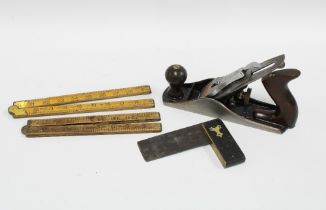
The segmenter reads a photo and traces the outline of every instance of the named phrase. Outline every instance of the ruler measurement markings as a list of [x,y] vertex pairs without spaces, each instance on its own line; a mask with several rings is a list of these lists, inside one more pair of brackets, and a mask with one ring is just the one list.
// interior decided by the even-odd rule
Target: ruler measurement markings
[[139,95],[150,94],[151,90],[149,86],[137,86],[135,87],[125,88],[108,90],[100,91],[96,91],[85,93],[81,93],[59,96],[37,99],[18,101],[14,102],[14,105],[20,108],[24,108],[41,106],[58,105],[68,104],[81,102],[85,102],[93,100],[101,100],[122,97]]
[[92,125],[80,125],[58,126],[38,126],[40,127],[27,126],[23,127],[22,132],[28,137],[54,136],[61,136],[84,135],[94,135],[117,134],[141,133],[156,132],[161,132],[162,128],[161,127],[161,123],[137,123],[133,124],[114,124]]
[[158,121],[162,118],[160,118],[160,114],[157,112],[145,112],[143,113],[137,113],[123,114],[107,115],[91,116],[79,117],[59,118],[49,119],[33,120],[29,120],[27,123],[28,126],[42,126],[49,125],[47,126],[54,125],[71,125],[84,124],[99,123],[103,122],[116,123],[114,124],[125,122],[125,123],[144,122],[149,122]]
[[15,116],[13,117],[25,117],[42,116],[53,115],[66,114],[85,113],[92,112],[109,111],[126,110],[130,109],[147,108],[153,108],[155,105],[153,99],[141,99],[139,100],[120,101],[108,102],[97,103],[81,104],[73,104],[56,106],[36,107],[28,108],[24,108],[20,109],[14,106],[9,108],[9,112]]

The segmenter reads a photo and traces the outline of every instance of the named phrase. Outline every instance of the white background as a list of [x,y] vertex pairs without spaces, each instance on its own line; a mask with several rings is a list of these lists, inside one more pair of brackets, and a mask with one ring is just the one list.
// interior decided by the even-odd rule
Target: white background
[[[160,1],[156,0],[120,1],[38,1],[0,0],[0,88],[1,94],[0,115],[0,210],[59,210],[121,209],[160,210],[243,209],[326,209],[326,167],[325,108],[326,2],[321,0],[294,1],[205,1]],[[196,149],[148,163],[144,161],[137,147],[137,141],[156,135],[154,134],[26,139],[19,131],[28,119],[13,119],[6,111],[13,101],[65,94],[146,84],[151,85],[153,93],[149,96],[156,100],[156,108],[149,111],[158,111],[162,114],[163,133],[212,119],[203,116],[166,107],[162,104],[161,95],[167,84],[164,77],[165,68],[174,63],[183,64],[188,71],[188,82],[224,75],[253,61],[262,61],[280,54],[286,54],[287,67],[300,69],[302,73],[298,79],[290,83],[290,87],[297,100],[300,112],[296,127],[281,135],[266,132],[232,123],[225,122],[247,157],[246,163],[224,170],[209,146]],[[253,94],[257,98],[270,101],[260,82],[255,82]]]

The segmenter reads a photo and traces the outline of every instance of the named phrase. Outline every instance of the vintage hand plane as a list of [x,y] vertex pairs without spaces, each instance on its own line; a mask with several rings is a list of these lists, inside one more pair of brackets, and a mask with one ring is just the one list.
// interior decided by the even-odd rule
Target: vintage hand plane
[[[284,61],[285,55],[281,55],[265,61],[261,63],[254,62],[227,75],[222,77],[213,78],[191,83],[184,83],[187,77],[187,71],[180,65],[172,65],[166,71],[165,76],[170,85],[163,93],[163,101],[165,105],[172,107],[226,120],[237,123],[278,133],[282,133],[288,129],[294,127],[298,116],[298,109],[296,101],[287,86],[288,82],[296,78],[300,75],[300,71],[296,69],[282,69],[285,65]],[[275,103],[275,105],[263,102],[250,97],[251,92],[251,88],[247,88],[248,84],[262,78],[263,85]]]

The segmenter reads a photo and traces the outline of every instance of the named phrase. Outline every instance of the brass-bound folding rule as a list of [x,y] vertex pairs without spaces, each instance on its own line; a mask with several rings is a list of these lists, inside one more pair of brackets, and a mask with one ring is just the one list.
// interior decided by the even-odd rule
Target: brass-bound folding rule
[[146,112],[142,113],[118,114],[107,115],[89,116],[78,117],[60,118],[45,119],[35,120],[29,120],[27,124],[29,126],[44,126],[67,125],[75,125],[88,124],[109,123],[114,124],[129,123],[152,122],[156,121],[160,121],[160,113],[158,112]]
[[40,137],[63,136],[68,136],[89,135],[95,135],[118,134],[123,134],[142,133],[161,132],[162,128],[160,123],[141,123],[115,124],[102,123],[98,124],[74,125],[52,126],[26,126],[22,128],[22,132],[28,137]]
[[14,118],[31,117],[41,116],[58,115],[70,114],[96,112],[105,111],[130,110],[128,109],[152,108],[155,106],[153,99],[142,99],[140,100],[131,100],[121,101],[105,102],[93,103],[77,104],[73,104],[54,106],[35,107],[19,108],[17,106],[13,106],[9,107],[9,113],[13,115]]
[[108,99],[139,95],[150,94],[151,92],[150,86],[138,86],[134,87],[108,90],[74,94],[59,96],[45,98],[29,100],[17,101],[12,104],[19,108],[23,108],[40,107],[47,106],[60,105],[76,103],[91,101]]

